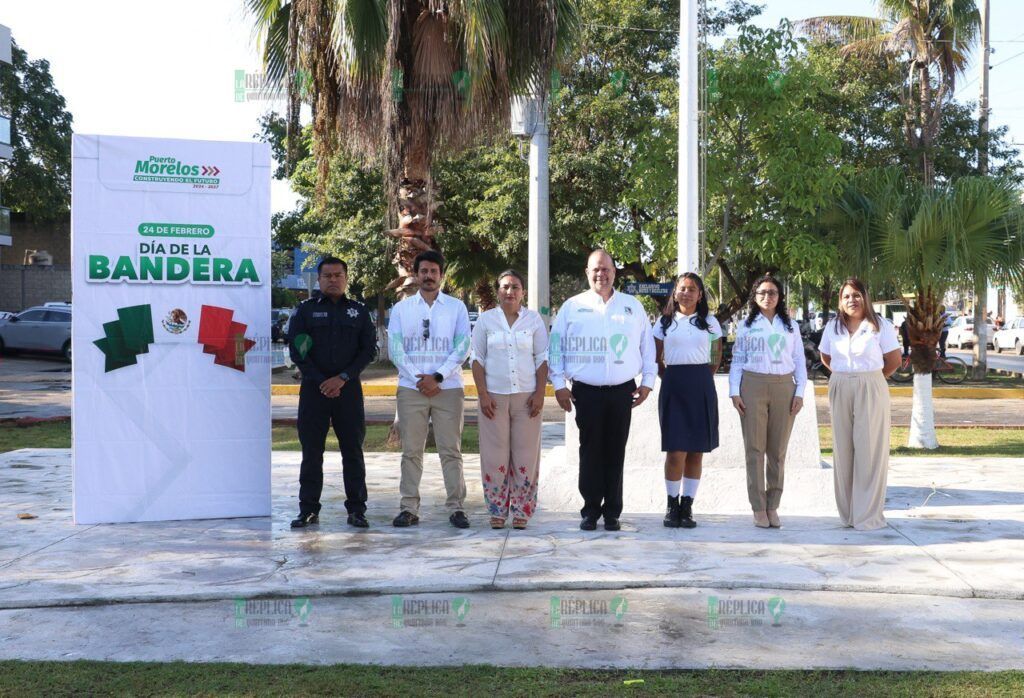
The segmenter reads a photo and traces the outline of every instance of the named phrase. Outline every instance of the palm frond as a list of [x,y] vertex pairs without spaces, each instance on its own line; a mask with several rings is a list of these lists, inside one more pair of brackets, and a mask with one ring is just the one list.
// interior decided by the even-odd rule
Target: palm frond
[[830,43],[838,43],[847,44],[872,38],[887,33],[889,29],[888,22],[883,19],[874,17],[847,15],[834,15],[807,18],[794,23],[794,28],[813,39]]

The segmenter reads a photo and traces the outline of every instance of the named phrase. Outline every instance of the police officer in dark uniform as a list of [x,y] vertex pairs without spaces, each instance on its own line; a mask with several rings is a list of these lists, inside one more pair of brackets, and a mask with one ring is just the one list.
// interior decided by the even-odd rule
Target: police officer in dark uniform
[[377,350],[375,329],[366,306],[347,297],[347,263],[335,257],[325,257],[317,266],[320,295],[300,303],[289,324],[288,341],[291,358],[302,374],[298,412],[298,434],[302,449],[299,499],[300,515],[290,523],[292,528],[301,528],[318,523],[323,482],[323,457],[328,429],[332,424],[341,450],[348,525],[368,527],[365,515],[367,495],[362,447],[365,435],[365,419],[360,374],[375,357]]

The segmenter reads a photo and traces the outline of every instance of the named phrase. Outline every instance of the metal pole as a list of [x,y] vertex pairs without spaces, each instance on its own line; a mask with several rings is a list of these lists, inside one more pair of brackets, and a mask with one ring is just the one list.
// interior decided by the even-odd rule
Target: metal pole
[[549,185],[547,104],[535,100],[534,105],[536,111],[531,140],[529,160],[530,168],[529,193],[528,286],[527,302],[529,307],[540,313],[546,325],[550,326],[551,313],[550,308],[549,227]]
[[698,63],[698,25],[697,0],[681,0],[680,15],[678,167],[677,262],[678,272],[697,271],[699,263],[698,234]]
[[[981,8],[981,36],[982,50],[981,81],[979,104],[979,143],[978,162],[979,174],[984,177],[988,175],[989,87],[989,64],[990,48],[989,39],[990,23],[989,0],[983,0]],[[977,297],[975,301],[973,361],[972,373],[975,379],[984,379],[987,374],[987,343],[989,339],[986,320],[987,314],[987,297],[988,281],[986,273],[974,281]]]

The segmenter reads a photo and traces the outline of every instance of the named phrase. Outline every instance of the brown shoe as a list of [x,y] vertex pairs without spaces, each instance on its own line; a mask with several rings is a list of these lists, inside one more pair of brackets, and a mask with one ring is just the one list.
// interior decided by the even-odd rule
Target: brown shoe
[[779,518],[776,510],[768,510],[766,513],[767,517],[770,527],[775,528],[781,528],[781,522]]
[[514,518],[512,525],[514,529],[519,530],[524,530],[527,526],[528,519],[522,518]]
[[504,517],[496,517],[492,516],[490,519],[490,525],[492,529],[504,529],[506,521]]
[[763,528],[770,528],[770,523],[768,517],[764,511],[754,511],[753,513],[754,523],[756,527]]

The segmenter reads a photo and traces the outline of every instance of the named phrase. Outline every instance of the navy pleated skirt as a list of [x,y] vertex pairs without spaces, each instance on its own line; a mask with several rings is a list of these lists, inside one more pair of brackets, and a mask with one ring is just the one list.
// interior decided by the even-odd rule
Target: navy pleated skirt
[[695,365],[681,364],[667,366],[663,376],[659,397],[659,417],[661,429],[663,451],[710,452],[719,446],[719,422],[717,394],[713,377],[707,364]]

